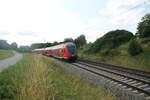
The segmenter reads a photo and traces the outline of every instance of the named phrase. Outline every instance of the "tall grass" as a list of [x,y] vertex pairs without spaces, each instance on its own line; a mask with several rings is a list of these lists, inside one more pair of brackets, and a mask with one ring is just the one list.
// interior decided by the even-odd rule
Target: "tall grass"
[[1,50],[0,48],[0,60],[13,56],[14,54],[12,51],[8,50]]
[[60,64],[56,62],[49,58],[38,55],[30,55],[26,54],[20,62],[13,66],[11,66],[7,69],[6,69],[1,73],[0,74],[0,100],[6,99],[7,100],[113,100],[114,96],[109,92],[105,92],[100,88],[96,88],[94,87],[85,80],[79,76],[74,74],[71,72],[67,70]]
[[41,57],[39,56],[33,56],[32,59],[32,61],[29,66],[30,66],[27,70],[26,74],[24,75],[23,79],[20,80],[20,82],[16,82],[17,92],[18,90],[19,96],[18,94],[19,100],[49,100],[53,99],[54,95],[54,90],[51,84],[50,76],[48,75],[50,75],[48,71],[47,72],[47,67],[45,63],[41,61]]
[[88,83],[89,82],[85,80],[79,76],[74,74],[71,72],[67,70],[60,64],[59,64],[52,60],[48,60],[47,58],[44,58],[44,62],[49,66],[54,66],[52,67],[51,67],[53,71],[52,76],[54,77],[51,77],[54,83],[53,82],[55,91],[56,95],[55,93],[55,99],[60,100],[112,100],[114,99],[114,95],[113,97],[112,93],[108,92],[104,92],[103,89],[99,88],[95,88],[95,87]]

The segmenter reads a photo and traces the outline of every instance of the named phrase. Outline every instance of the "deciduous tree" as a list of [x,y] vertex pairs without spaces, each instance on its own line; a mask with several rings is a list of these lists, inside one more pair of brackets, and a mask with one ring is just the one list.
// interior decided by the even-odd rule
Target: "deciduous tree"
[[150,14],[146,14],[141,20],[141,21],[138,25],[137,31],[136,35],[141,38],[148,37],[150,37]]

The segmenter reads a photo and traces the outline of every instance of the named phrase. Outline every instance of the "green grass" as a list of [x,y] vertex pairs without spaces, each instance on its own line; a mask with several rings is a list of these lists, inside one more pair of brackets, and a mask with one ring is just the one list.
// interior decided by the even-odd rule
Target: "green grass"
[[104,91],[100,88],[96,88],[90,84],[85,80],[79,76],[67,70],[60,64],[56,62],[49,58],[38,55],[33,55],[25,54],[22,60],[15,65],[3,70],[0,74],[0,100],[4,100],[2,99],[9,100],[114,100],[114,96],[109,92]]
[[14,54],[12,51],[8,50],[0,50],[0,60],[13,56]]
[[122,45],[119,47],[110,51],[110,54],[104,56],[100,53],[94,54],[89,54],[83,53],[81,50],[79,53],[79,57],[88,59],[100,62],[102,62],[110,64],[120,65],[134,68],[143,70],[150,71],[150,50],[149,43],[145,44],[141,44],[143,48],[143,52],[136,56],[130,56],[128,52],[128,46],[129,44],[127,43],[123,45]]

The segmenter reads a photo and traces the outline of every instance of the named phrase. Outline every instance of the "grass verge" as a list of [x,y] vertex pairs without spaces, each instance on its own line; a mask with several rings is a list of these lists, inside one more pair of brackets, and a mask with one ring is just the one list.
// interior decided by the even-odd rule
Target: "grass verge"
[[128,44],[124,44],[126,45],[123,45],[118,48],[113,49],[106,55],[105,56],[100,53],[94,54],[87,54],[81,51],[79,53],[79,57],[86,59],[92,60],[100,62],[104,62],[105,63],[118,65],[131,67],[134,68],[143,70],[150,71],[150,48],[148,47],[144,47],[143,45],[143,52],[140,54],[136,56],[130,56],[127,49],[128,48]]
[[13,56],[14,56],[14,53],[12,51],[8,50],[0,50],[0,60]]
[[3,70],[0,74],[0,99],[3,100],[3,99],[10,100],[113,100],[114,96],[109,92],[105,92],[100,88],[95,88],[85,80],[79,76],[78,76],[67,70],[61,64],[57,63],[49,58],[38,55],[33,55],[25,54],[22,60],[15,65]]

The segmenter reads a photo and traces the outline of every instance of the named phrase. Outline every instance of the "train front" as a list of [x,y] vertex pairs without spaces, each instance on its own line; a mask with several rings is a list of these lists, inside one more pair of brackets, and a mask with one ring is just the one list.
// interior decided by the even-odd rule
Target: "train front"
[[69,54],[68,59],[68,60],[73,61],[77,60],[78,55],[77,54],[77,49],[74,43],[67,43],[66,46]]

